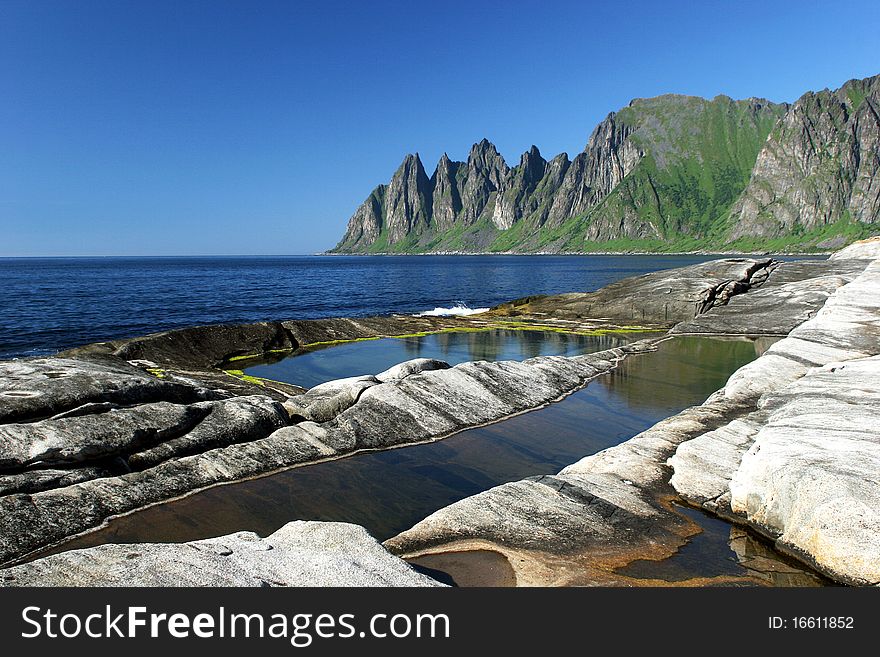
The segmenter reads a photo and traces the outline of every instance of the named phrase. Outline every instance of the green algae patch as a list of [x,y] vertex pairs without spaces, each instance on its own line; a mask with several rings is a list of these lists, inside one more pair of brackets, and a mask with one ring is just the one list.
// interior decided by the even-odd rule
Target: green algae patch
[[324,341],[319,341],[308,343],[302,345],[303,348],[308,348],[322,346],[332,346],[349,343],[381,339],[385,337],[392,337],[390,336],[374,336],[368,337],[343,339]]
[[146,371],[157,378],[161,379],[166,378],[166,371],[160,368],[147,368]]
[[287,353],[293,351],[292,347],[282,349],[274,349],[259,353],[248,354],[230,357],[225,361],[228,363],[249,360],[258,359],[270,354],[274,354]]
[[244,382],[250,383],[261,387],[265,387],[267,382],[271,382],[270,380],[246,374],[241,370],[234,370],[224,370],[225,373]]

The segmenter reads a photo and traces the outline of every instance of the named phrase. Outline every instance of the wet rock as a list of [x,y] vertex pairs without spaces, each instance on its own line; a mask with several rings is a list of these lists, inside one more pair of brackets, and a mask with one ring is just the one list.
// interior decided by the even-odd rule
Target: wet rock
[[67,351],[62,355],[77,357],[97,353],[112,354],[124,360],[147,360],[162,364],[179,364],[186,363],[189,367],[206,369],[220,366],[232,358],[278,350],[292,350],[299,345],[281,322],[262,322],[249,324],[227,324],[191,327],[158,333],[136,338],[89,345]]
[[730,239],[775,236],[812,231],[844,220],[869,225],[880,219],[880,179],[877,155],[880,138],[880,116],[877,109],[880,102],[880,75],[862,80],[851,80],[838,89],[806,93],[792,105],[770,133],[756,159],[748,185],[730,211]]
[[297,521],[289,523],[264,539],[249,531],[183,544],[106,545],[56,554],[16,567],[0,570],[0,586],[387,586],[441,586],[438,582],[416,571],[405,562],[391,555],[361,527],[352,524]]

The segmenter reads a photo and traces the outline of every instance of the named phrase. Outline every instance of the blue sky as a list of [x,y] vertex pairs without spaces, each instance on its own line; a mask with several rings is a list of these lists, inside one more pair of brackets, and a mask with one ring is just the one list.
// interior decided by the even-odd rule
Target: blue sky
[[376,184],[387,181],[406,153],[419,151],[429,175],[444,150],[454,159],[464,159],[472,143],[487,136],[512,165],[532,143],[546,156],[580,151],[596,122],[634,97],[673,92],[711,97],[719,93],[791,102],[807,90],[838,86],[848,79],[880,73],[880,4],[874,1],[598,2],[373,2],[71,1],[0,0],[0,255],[300,254],[328,249],[342,236],[348,217]]

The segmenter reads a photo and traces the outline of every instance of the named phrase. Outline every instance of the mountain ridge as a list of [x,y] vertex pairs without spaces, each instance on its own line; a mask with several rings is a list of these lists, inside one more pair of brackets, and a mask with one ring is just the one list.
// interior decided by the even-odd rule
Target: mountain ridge
[[563,152],[547,161],[533,144],[512,168],[487,138],[474,144],[464,162],[452,161],[445,152],[429,178],[418,154],[407,155],[387,185],[378,185],[350,218],[345,235],[330,253],[490,253],[494,252],[543,253],[775,250],[812,251],[834,248],[880,231],[880,76],[847,82],[838,89],[806,93],[792,105],[754,97],[736,101],[721,93],[711,99],[673,94],[634,99],[618,111],[609,113],[592,131],[583,151],[571,158]]

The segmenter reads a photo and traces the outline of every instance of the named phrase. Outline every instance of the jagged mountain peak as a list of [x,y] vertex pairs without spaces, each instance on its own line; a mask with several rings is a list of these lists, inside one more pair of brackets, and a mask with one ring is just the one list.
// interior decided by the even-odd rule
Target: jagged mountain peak
[[494,144],[484,137],[481,141],[474,144],[471,149],[468,156],[468,165],[492,162],[498,160],[503,163],[504,159],[500,154]]
[[[633,99],[627,106],[609,114],[593,128],[583,151],[571,158],[564,152],[547,161],[533,144],[511,168],[487,137],[473,144],[465,162],[452,161],[445,152],[428,180],[417,153],[407,156],[387,187],[377,187],[352,218],[337,252],[456,250],[473,252],[507,250],[576,251],[605,250],[604,243],[643,245],[641,249],[759,248],[760,239],[791,239],[793,244],[830,248],[880,230],[880,76],[847,82],[837,90],[808,92],[790,106],[755,97],[735,101],[723,93],[710,99],[678,94]],[[844,242],[833,244],[825,237],[842,233]]]
[[412,166],[423,167],[420,157],[419,152],[412,153],[406,154],[400,165],[399,169],[402,168]]

